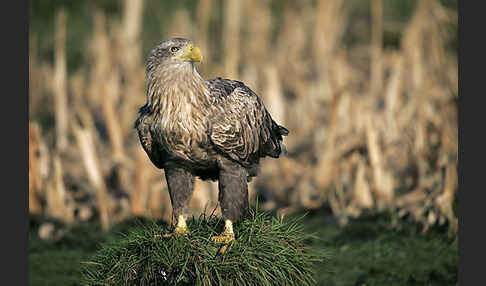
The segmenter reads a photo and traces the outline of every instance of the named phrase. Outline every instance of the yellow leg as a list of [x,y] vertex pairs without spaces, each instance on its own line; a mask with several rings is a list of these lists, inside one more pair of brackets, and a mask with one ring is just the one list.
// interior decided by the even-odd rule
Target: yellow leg
[[226,220],[225,223],[225,228],[223,232],[218,236],[213,236],[212,238],[213,242],[218,243],[228,243],[234,240],[235,240],[235,236],[233,230],[232,222],[230,220]]
[[183,235],[188,235],[189,233],[184,216],[180,215],[178,218],[178,222],[176,227],[173,232],[173,233],[169,234],[165,234],[161,237],[168,238],[176,234]]

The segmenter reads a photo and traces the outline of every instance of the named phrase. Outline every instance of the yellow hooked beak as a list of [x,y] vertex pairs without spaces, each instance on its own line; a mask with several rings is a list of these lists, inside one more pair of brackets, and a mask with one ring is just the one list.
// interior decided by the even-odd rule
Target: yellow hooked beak
[[200,62],[202,61],[202,57],[200,49],[197,47],[192,45],[188,45],[185,49],[183,54],[179,57],[177,58],[185,59],[183,60],[194,62]]

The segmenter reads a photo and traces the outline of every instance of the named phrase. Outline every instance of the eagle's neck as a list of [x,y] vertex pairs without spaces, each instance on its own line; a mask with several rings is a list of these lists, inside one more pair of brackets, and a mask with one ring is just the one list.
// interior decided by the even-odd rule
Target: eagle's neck
[[163,130],[169,133],[182,135],[190,134],[190,137],[196,137],[200,139],[205,136],[207,122],[211,105],[210,91],[205,81],[199,74],[192,63],[185,63],[172,66],[147,75],[147,104],[156,118]]
[[197,71],[192,63],[187,63],[178,64],[167,68],[163,68],[147,74],[147,104],[154,112],[161,111],[168,108],[177,108],[181,111],[187,105],[199,107],[204,107],[200,105],[210,104],[210,93],[207,85],[204,80]]

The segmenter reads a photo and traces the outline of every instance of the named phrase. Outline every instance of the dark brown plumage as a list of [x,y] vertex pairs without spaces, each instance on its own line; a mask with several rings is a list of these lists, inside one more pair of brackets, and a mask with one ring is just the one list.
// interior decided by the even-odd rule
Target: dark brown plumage
[[227,221],[224,235],[228,236],[232,231],[231,222],[240,218],[248,210],[248,197],[247,182],[256,175],[260,159],[267,156],[278,158],[285,147],[282,143],[282,136],[288,135],[288,130],[274,121],[261,100],[251,89],[241,82],[233,80],[218,78],[204,81],[195,68],[194,63],[200,61],[201,57],[199,49],[193,46],[191,41],[179,38],[173,38],[160,43],[149,54],[146,65],[146,87],[147,103],[141,107],[135,125],[143,148],[155,166],[165,171],[173,209],[173,217],[179,222],[175,232],[187,233],[184,220],[187,215],[193,188],[194,177],[219,181],[219,199],[223,216]]

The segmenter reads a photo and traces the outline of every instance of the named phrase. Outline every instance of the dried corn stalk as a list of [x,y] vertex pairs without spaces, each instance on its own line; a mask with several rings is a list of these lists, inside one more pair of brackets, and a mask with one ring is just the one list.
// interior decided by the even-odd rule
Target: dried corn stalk
[[66,39],[66,14],[64,10],[60,10],[56,17],[55,48],[55,52],[54,59],[55,61],[53,78],[52,79],[52,90],[55,100],[55,110],[56,132],[56,147],[57,151],[62,152],[67,148],[68,144],[67,136],[68,124],[67,92],[67,84],[66,51],[65,45]]
[[29,212],[33,214],[41,214],[42,210],[41,198],[43,197],[43,193],[45,189],[50,170],[49,169],[49,151],[41,133],[40,126],[36,123],[29,123]]

